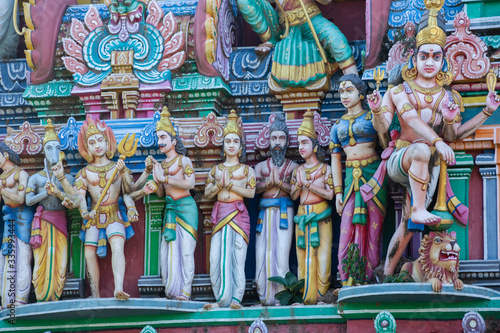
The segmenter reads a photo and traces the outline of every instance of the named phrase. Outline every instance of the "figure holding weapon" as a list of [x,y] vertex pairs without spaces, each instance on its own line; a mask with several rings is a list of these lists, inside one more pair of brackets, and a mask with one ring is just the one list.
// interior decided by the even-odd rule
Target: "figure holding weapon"
[[[81,155],[90,163],[78,172],[74,186],[64,179],[61,163],[53,167],[54,174],[61,182],[65,193],[53,189],[50,183],[46,187],[49,193],[64,199],[63,204],[67,206],[78,206],[84,220],[80,237],[84,241],[86,266],[92,297],[100,298],[99,285],[100,274],[97,257],[105,257],[107,253],[107,242],[109,241],[112,254],[112,266],[115,287],[114,296],[120,300],[125,300],[130,297],[123,289],[125,268],[124,244],[134,233],[130,223],[138,220],[138,214],[130,194],[132,190],[132,183],[129,171],[125,166],[124,159],[134,155],[137,145],[134,134],[131,138],[127,135],[118,145],[118,149],[121,155],[117,163],[111,160],[117,148],[116,139],[111,129],[103,122],[86,117],[78,136],[78,148]],[[92,206],[89,212],[85,198],[87,191],[90,195],[92,200]],[[127,213],[122,212],[119,201],[122,195],[127,209]]]

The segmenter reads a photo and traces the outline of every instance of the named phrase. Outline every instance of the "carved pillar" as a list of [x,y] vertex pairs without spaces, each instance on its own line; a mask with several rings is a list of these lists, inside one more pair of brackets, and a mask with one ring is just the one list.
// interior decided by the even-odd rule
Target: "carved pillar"
[[79,235],[81,228],[82,223],[82,219],[80,213],[78,209],[74,209],[72,210],[67,210],[67,216],[69,224],[69,242],[68,240],[69,252],[68,257],[69,259],[68,264],[68,268],[69,274],[74,276],[76,278],[85,279],[85,268],[84,247],[84,243],[80,240]]
[[[456,196],[464,205],[468,206],[469,181],[474,164],[473,157],[463,151],[455,152],[456,165],[448,168],[448,173],[451,186]],[[460,260],[464,260],[469,259],[469,241],[468,232],[469,230],[468,225],[464,225],[455,220],[455,222],[449,231],[455,231],[457,235],[457,241],[461,248],[460,256]]]
[[145,211],[145,240],[144,263],[144,276],[156,276],[160,275],[160,259],[159,255],[160,247],[162,224],[163,218],[162,213],[165,206],[165,198],[160,198],[154,194],[144,197]]
[[498,207],[497,184],[497,174],[495,164],[494,154],[490,153],[481,154],[476,157],[476,164],[481,166],[479,170],[483,180],[483,233],[484,237],[483,246],[483,259],[487,260],[498,259]]
[[224,102],[231,92],[230,87],[219,77],[208,77],[198,74],[187,74],[173,80],[173,90],[167,94],[168,104],[169,110],[174,118],[181,118],[202,117],[207,116],[211,111],[217,115],[221,116]]

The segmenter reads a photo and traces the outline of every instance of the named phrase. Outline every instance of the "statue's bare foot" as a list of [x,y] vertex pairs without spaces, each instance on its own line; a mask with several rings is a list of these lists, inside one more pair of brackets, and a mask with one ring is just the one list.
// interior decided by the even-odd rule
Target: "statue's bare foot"
[[441,218],[435,215],[428,212],[427,210],[423,209],[418,209],[412,208],[411,217],[411,221],[418,224],[433,225],[439,224],[441,222]]
[[259,46],[255,48],[255,52],[257,55],[264,56],[268,54],[274,47],[274,45],[273,44],[269,42],[266,42],[259,45]]
[[203,304],[203,309],[206,310],[215,309],[213,308],[218,308],[220,307],[218,303],[208,303],[204,305]]
[[119,300],[128,300],[130,297],[130,295],[122,291],[118,291],[114,293],[115,298]]
[[242,305],[238,302],[231,302],[230,307],[232,309],[241,309],[242,307]]
[[188,297],[184,295],[179,295],[181,296],[177,296],[176,299],[182,301],[188,301],[189,299]]

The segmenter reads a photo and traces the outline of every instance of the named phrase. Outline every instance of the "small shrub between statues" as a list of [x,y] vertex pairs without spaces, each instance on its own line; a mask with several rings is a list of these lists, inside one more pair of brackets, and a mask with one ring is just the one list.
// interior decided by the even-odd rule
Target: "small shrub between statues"
[[347,257],[342,260],[342,266],[343,270],[349,274],[348,286],[356,285],[360,285],[368,283],[368,277],[366,273],[366,266],[367,262],[365,257],[360,255],[359,247],[358,244],[351,243],[348,250]]
[[384,279],[383,283],[398,283],[411,282],[415,282],[415,281],[409,273],[408,271],[404,270],[405,271],[401,271],[398,275],[388,276]]
[[286,273],[284,278],[280,276],[269,277],[268,279],[269,281],[278,283],[285,287],[285,290],[278,292],[275,296],[279,301],[281,305],[290,305],[294,303],[302,303],[303,299],[303,295],[302,290],[305,284],[305,280],[303,279],[298,280],[296,276],[290,271]]

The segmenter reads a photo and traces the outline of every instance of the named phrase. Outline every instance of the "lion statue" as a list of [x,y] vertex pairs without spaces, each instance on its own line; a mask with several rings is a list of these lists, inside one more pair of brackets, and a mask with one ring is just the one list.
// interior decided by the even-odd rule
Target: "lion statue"
[[448,283],[453,284],[456,290],[463,290],[463,282],[458,278],[460,246],[457,243],[456,232],[443,232],[432,232],[424,237],[422,241],[419,250],[420,255],[418,259],[413,262],[406,263],[401,269],[408,272],[416,282],[430,282],[434,291],[439,293],[442,289],[442,283]]

